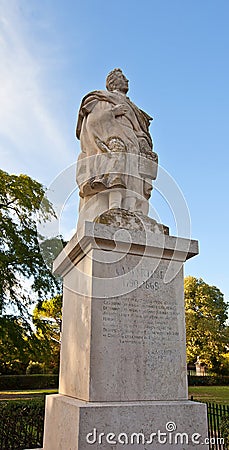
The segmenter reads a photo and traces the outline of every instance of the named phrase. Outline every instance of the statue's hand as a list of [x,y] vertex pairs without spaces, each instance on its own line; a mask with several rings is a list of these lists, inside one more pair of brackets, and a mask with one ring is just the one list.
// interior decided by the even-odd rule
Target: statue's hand
[[128,109],[128,107],[124,104],[119,104],[115,106],[114,105],[113,111],[115,115],[115,117],[125,115],[127,113]]

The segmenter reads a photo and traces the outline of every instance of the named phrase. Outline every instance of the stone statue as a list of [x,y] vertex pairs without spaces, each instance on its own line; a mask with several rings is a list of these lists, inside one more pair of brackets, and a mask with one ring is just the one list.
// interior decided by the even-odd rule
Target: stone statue
[[[153,152],[153,145],[149,130],[149,126],[152,119],[149,115],[137,107],[126,95],[128,91],[128,81],[120,69],[114,69],[108,75],[106,81],[106,91],[92,91],[84,97],[80,106],[76,131],[76,137],[80,139],[81,151],[77,165],[77,181],[81,197],[80,210],[87,207],[87,203],[90,199],[94,209],[94,214],[115,208],[146,215],[148,214],[148,201],[150,197],[152,188],[152,180],[156,179],[158,162],[157,154]],[[102,211],[98,206],[99,202],[93,196],[102,194]],[[97,207],[95,207],[95,201],[97,201]]]

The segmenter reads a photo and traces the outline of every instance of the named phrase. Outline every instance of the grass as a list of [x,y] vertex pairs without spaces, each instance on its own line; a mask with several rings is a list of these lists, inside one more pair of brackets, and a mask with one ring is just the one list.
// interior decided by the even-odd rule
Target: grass
[[222,404],[228,404],[229,406],[229,386],[193,386],[189,387],[189,399],[192,395],[194,400],[198,400],[202,402],[212,402]]
[[57,389],[39,389],[37,390],[16,390],[0,391],[0,394],[42,394],[57,393]]
[[42,397],[48,394],[55,394],[59,391],[56,389],[39,389],[37,390],[14,390],[0,391],[0,401],[5,400],[13,400],[22,398],[23,399],[30,399],[36,397]]
[[[212,402],[222,404],[229,404],[229,386],[190,386],[189,389],[189,400],[193,395],[193,399],[203,402]],[[30,398],[37,397],[41,397],[48,394],[54,394],[59,391],[56,389],[39,389],[37,390],[9,390],[0,392],[0,400],[23,398],[25,399]]]

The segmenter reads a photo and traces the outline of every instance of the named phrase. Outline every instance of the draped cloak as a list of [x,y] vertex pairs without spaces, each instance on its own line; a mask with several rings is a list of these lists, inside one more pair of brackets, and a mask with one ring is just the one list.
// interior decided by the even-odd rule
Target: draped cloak
[[[79,111],[76,132],[77,139],[80,139],[81,149],[77,164],[77,180],[80,190],[80,196],[85,197],[89,195],[95,194],[103,190],[120,187],[136,192],[142,193],[142,181],[144,177],[154,179],[156,178],[155,171],[155,166],[152,162],[152,141],[149,131],[149,126],[152,119],[148,114],[141,110],[134,104],[130,100],[125,94],[117,91],[93,91],[85,96],[82,101]],[[139,161],[139,155],[144,156],[144,161],[147,157],[147,168],[142,172],[149,172],[144,175],[141,172]],[[122,115],[115,116],[115,107],[120,104],[125,105],[127,111]],[[149,193],[146,193],[144,197],[149,198]]]

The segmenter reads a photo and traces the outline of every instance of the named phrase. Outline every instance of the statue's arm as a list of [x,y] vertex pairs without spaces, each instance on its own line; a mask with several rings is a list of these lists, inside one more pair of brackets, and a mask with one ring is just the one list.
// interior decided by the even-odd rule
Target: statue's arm
[[112,110],[115,117],[121,116],[126,114],[128,111],[128,107],[124,104],[119,104],[114,106],[113,106]]
[[93,96],[88,97],[83,100],[79,111],[77,124],[76,131],[76,135],[78,139],[80,139],[80,135],[84,118],[90,115],[91,121],[102,121],[106,122],[108,120],[116,118],[126,114],[128,110],[128,106],[124,104],[114,104],[110,102],[105,98],[100,99]]
[[[113,114],[115,118],[116,117],[127,114],[128,109],[127,105],[123,104],[120,104],[114,105],[109,102],[105,101],[102,101],[103,106],[101,109],[100,114],[104,115],[109,114]],[[84,116],[90,114],[94,109],[99,102],[99,100],[92,100],[86,104],[82,108],[83,117]],[[98,110],[100,109],[96,108],[96,114],[99,114]]]

